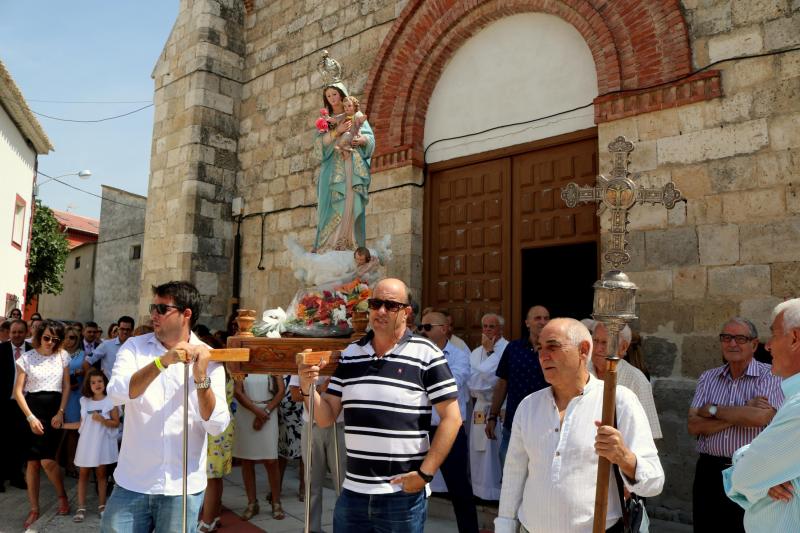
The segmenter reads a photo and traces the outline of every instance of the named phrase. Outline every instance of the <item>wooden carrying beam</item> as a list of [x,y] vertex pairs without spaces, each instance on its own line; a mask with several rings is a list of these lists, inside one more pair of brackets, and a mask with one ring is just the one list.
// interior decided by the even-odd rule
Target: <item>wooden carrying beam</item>
[[[305,338],[297,337],[274,338],[237,336],[228,338],[228,349],[235,348],[249,350],[249,360],[228,360],[226,365],[230,374],[236,376],[251,374],[297,375],[298,361],[297,356],[302,353],[308,362],[317,362],[320,357],[326,358],[327,364],[319,373],[323,375],[332,375],[338,364],[340,353],[346,346],[352,342],[353,338]],[[321,352],[329,355],[315,355]]]

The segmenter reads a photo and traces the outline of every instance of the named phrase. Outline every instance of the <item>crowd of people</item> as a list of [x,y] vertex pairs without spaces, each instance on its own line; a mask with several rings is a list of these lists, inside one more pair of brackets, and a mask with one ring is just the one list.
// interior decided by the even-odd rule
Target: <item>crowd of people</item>
[[[219,529],[223,480],[238,460],[248,503],[241,519],[248,520],[260,513],[255,472],[257,462],[264,465],[269,482],[267,499],[273,520],[285,519],[281,498],[287,462],[300,460],[300,500],[309,482],[311,531],[322,531],[322,485],[329,471],[338,489],[333,530],[422,532],[429,493],[449,492],[460,533],[478,533],[476,498],[499,502],[495,531],[589,531],[592,527],[597,456],[612,462],[606,531],[625,531],[627,500],[659,495],[665,479],[654,441],[663,436],[639,340],[627,327],[619,334],[615,426],[600,425],[609,340],[606,326],[590,319],[552,318],[546,306],[532,306],[526,316],[527,335],[509,342],[504,336],[505,318],[493,312],[483,315],[481,343],[472,350],[453,331],[452,317],[445,309],[417,309],[402,280],[387,279],[377,283],[369,300],[370,332],[345,350],[332,378],[319,378],[319,367],[300,365],[295,376],[252,375],[234,382],[223,365],[211,361],[209,348],[224,346],[226,336],[237,332],[231,319],[228,331],[214,333],[197,323],[202,301],[195,287],[184,281],[154,286],[149,325],[137,327],[133,318],[125,315],[108,328],[105,340],[97,323],[58,322],[34,315],[26,322],[16,308],[0,326],[0,384],[7,398],[4,415],[20,438],[4,439],[2,482],[27,491],[31,508],[24,527],[39,519],[40,470],[56,488],[59,515],[71,514],[62,475],[78,477],[78,505],[72,520],[82,522],[86,517],[87,487],[95,479],[103,531],[178,530],[181,526],[183,365],[190,364],[188,508],[192,529],[204,533]],[[798,424],[800,357],[800,299],[779,305],[773,314],[771,352],[774,366],[756,359],[759,335],[751,320],[734,316],[722,325],[719,341],[724,364],[702,374],[688,416],[688,432],[697,436],[694,518],[696,532],[724,523],[725,531],[772,531],[774,524],[796,524],[800,516],[793,480],[797,482],[797,446],[789,446]],[[302,479],[307,423],[315,424],[311,479]],[[314,401],[316,417],[309,422],[307,408]]]

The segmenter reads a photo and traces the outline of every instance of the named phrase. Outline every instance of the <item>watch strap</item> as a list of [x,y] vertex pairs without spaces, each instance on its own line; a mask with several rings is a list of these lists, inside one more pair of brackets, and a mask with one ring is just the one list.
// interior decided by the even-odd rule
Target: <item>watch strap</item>
[[426,482],[424,483],[429,483],[433,480],[434,476],[424,473],[421,469],[417,469],[416,471],[419,476]]

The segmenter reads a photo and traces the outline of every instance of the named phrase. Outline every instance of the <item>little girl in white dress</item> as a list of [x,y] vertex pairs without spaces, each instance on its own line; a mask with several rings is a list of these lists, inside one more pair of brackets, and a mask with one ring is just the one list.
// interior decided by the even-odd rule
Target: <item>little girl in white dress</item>
[[95,369],[91,369],[85,379],[80,400],[81,414],[81,421],[63,425],[67,429],[78,429],[80,434],[74,462],[80,469],[78,488],[78,510],[73,518],[73,522],[84,522],[86,510],[86,492],[92,469],[96,468],[96,476],[98,488],[99,511],[101,515],[104,510],[107,496],[107,481],[106,466],[118,461],[118,449],[117,436],[120,418],[118,409],[106,395],[107,378],[103,373]]

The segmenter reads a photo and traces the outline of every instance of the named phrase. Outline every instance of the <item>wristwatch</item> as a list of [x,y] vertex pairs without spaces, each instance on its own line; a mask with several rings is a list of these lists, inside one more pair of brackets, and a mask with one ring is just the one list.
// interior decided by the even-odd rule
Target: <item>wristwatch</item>
[[712,418],[713,416],[715,419],[718,411],[718,407],[717,404],[711,404],[711,405],[708,410],[708,411]]
[[435,476],[424,473],[421,469],[417,469],[417,474],[424,480],[426,484],[431,482]]
[[203,380],[199,382],[195,381],[196,389],[201,390],[210,388],[211,384],[210,376],[206,376]]

